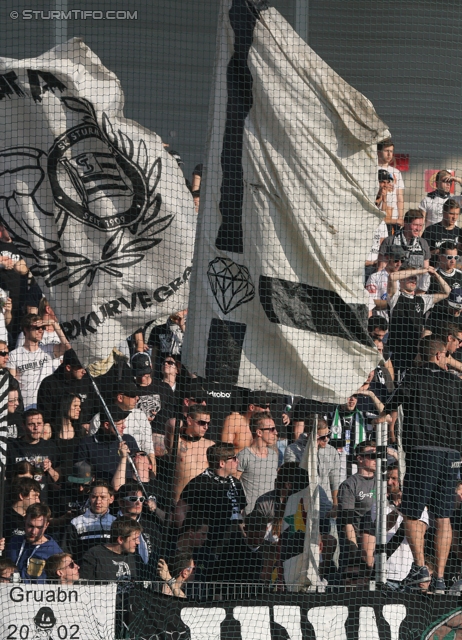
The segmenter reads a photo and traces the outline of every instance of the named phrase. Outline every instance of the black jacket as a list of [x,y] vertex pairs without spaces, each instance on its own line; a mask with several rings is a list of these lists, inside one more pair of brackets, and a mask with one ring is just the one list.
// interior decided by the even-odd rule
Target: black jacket
[[37,398],[37,408],[43,413],[44,421],[56,426],[60,425],[61,402],[64,395],[74,394],[80,397],[82,404],[81,423],[88,422],[93,415],[99,411],[99,405],[89,377],[86,375],[80,380],[73,379],[67,380],[64,375],[65,369],[62,363],[53,374],[45,378],[40,385]]
[[396,410],[401,403],[404,411],[403,432],[403,446],[406,451],[415,447],[441,447],[457,451],[462,451],[461,443],[462,425],[462,380],[450,372],[444,370],[432,363],[428,363],[412,370],[394,396],[385,407],[386,411]]

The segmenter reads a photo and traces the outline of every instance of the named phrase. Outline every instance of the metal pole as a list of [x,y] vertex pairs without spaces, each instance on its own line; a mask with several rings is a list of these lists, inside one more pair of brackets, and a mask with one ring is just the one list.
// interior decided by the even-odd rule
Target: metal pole
[[[101,403],[105,412],[108,417],[114,433],[120,442],[123,442],[123,438],[119,433],[116,427],[115,423],[104,399],[102,396],[100,390],[87,367],[86,372]],[[132,468],[133,473],[136,480],[140,486],[140,488],[146,499],[150,498],[141,480],[133,460],[129,454],[128,456],[128,460]]]
[[377,436],[376,440],[377,442],[376,452],[377,456],[376,481],[376,503],[377,507],[376,520],[376,544],[375,567],[375,578],[377,584],[385,584],[387,580],[387,572],[386,565],[387,561],[386,548],[386,541],[387,529],[386,525],[387,505],[387,440],[388,422],[382,422],[377,424],[376,432]]

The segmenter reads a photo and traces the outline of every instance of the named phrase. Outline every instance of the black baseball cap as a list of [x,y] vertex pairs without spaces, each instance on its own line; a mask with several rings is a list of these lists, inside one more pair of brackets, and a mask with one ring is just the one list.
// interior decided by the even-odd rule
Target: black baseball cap
[[83,366],[77,356],[77,355],[73,348],[66,350],[63,357],[63,363],[65,366],[68,365],[75,367],[83,368]]
[[384,251],[384,255],[388,257],[392,258],[396,260],[404,260],[406,257],[406,251],[400,246],[396,245],[392,245],[387,247]]
[[90,464],[85,461],[80,461],[75,463],[73,467],[73,475],[67,477],[68,482],[79,484],[89,484],[92,480],[92,468]]
[[137,353],[132,357],[131,364],[133,372],[136,377],[152,372],[152,368],[151,361],[150,357],[145,353]]
[[393,176],[387,171],[382,169],[378,169],[378,178],[379,182],[384,181],[392,182],[394,181]]

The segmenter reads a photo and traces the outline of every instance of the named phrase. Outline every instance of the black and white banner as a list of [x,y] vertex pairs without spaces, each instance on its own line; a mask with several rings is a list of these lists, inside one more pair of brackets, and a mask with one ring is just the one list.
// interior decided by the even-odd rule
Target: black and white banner
[[113,640],[115,636],[116,583],[107,585],[87,586],[4,584],[0,585],[0,605],[2,613],[0,619],[0,640]]
[[299,596],[282,594],[251,596],[243,600],[195,603],[149,594],[139,586],[133,595],[137,614],[130,627],[130,637],[139,640],[165,640],[173,638],[180,640],[429,640],[456,639],[462,624],[462,609],[458,597],[436,597],[418,595],[396,596],[354,588],[350,592]]
[[147,321],[186,308],[195,232],[195,215],[193,201],[177,163],[165,150],[160,137],[123,116],[124,95],[118,79],[79,38],[75,38],[37,58],[20,60],[0,58],[0,220],[7,228],[55,310],[69,339],[84,364],[106,357],[110,350]]
[[323,402],[341,402],[362,384],[379,359],[365,332],[367,296],[364,290],[364,263],[381,216],[374,204],[377,187],[376,143],[390,135],[369,100],[341,79],[297,34],[276,10],[257,0],[221,0],[214,84],[212,91],[205,183],[201,188],[201,204],[186,335],[182,355],[188,369],[210,379],[252,388],[299,395]]

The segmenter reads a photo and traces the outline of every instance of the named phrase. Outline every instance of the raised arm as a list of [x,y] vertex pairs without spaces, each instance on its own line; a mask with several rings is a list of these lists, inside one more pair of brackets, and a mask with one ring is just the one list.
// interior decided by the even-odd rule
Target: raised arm
[[428,268],[428,273],[437,280],[440,288],[441,293],[433,294],[433,303],[435,304],[440,301],[448,297],[451,291],[451,287],[440,275],[433,266]]

